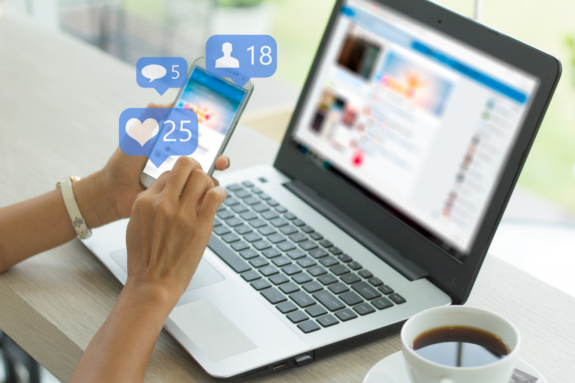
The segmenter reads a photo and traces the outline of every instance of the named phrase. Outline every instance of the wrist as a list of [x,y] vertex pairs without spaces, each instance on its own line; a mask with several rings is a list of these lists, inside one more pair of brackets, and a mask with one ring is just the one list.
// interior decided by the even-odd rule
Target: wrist
[[153,307],[156,312],[160,314],[165,314],[166,318],[177,303],[181,295],[176,292],[165,284],[155,283],[148,283],[140,281],[135,281],[129,279],[123,289],[121,294],[123,295],[137,304],[142,304],[151,305],[148,307]]
[[104,186],[99,172],[98,172],[72,183],[75,198],[81,213],[88,227],[92,229],[120,219],[120,217],[117,211],[114,200],[110,194]]

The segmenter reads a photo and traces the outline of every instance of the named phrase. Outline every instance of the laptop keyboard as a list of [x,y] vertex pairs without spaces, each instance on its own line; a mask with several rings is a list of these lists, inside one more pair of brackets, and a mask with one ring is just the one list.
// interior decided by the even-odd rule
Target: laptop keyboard
[[209,245],[215,253],[278,310],[303,332],[309,333],[398,305],[407,301],[382,280],[373,274],[327,239],[248,180],[238,184],[227,185],[228,196],[218,211]]

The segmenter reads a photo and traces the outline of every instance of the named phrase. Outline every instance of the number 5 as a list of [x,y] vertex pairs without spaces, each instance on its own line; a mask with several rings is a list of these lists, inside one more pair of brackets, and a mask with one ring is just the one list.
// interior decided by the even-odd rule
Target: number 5
[[172,79],[176,79],[179,78],[179,71],[177,71],[174,69],[179,67],[179,65],[173,65],[172,68],[172,73],[175,73],[173,72],[177,73],[177,76],[176,77],[172,77]]
[[181,142],[185,142],[189,141],[192,137],[192,132],[188,129],[186,129],[183,127],[184,123],[191,123],[191,121],[189,120],[182,120],[181,123],[180,127],[180,131],[184,131],[188,133],[188,138],[184,140],[185,139],[180,139]]

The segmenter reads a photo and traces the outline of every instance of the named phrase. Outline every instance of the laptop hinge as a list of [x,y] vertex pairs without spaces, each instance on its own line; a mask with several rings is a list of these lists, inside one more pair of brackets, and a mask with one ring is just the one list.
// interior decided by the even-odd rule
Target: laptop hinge
[[368,230],[328,201],[319,196],[314,190],[310,188],[300,181],[295,180],[284,184],[284,186],[303,200],[339,227],[401,274],[406,278],[411,281],[426,277],[429,274],[407,258],[403,257],[399,252],[387,244]]

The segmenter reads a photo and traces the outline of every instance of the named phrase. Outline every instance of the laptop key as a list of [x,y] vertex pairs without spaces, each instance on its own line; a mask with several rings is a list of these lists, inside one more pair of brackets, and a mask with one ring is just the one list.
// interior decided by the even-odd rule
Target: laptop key
[[316,299],[324,306],[330,311],[336,311],[345,308],[345,306],[340,300],[327,290],[317,292],[312,296]]
[[281,226],[280,230],[283,234],[288,235],[294,234],[295,233],[299,231],[294,227],[291,225],[287,225],[282,227]]
[[261,292],[261,295],[265,297],[270,303],[275,305],[275,304],[287,301],[287,298],[280,292],[276,289],[277,288],[272,287]]
[[406,302],[405,298],[404,298],[400,295],[396,293],[390,295],[387,297],[393,301],[393,302],[397,304],[401,304]]
[[226,219],[226,223],[231,227],[235,227],[243,224],[243,221],[240,219],[236,217],[233,217],[227,220]]
[[312,278],[307,274],[303,273],[299,273],[292,276],[292,280],[293,280],[299,284],[303,284],[308,282],[312,280]]
[[277,245],[282,251],[287,252],[291,250],[295,249],[295,245],[291,242],[290,241],[286,241]]
[[329,254],[324,250],[319,248],[309,252],[309,254],[313,257],[317,259],[327,256]]
[[305,222],[300,219],[295,219],[293,222],[294,225],[300,227],[305,225]]
[[289,276],[294,275],[301,272],[302,271],[298,266],[291,264],[293,265],[289,265],[282,268],[282,271]]
[[315,277],[322,275],[327,273],[327,272],[323,267],[319,266],[314,266],[307,269],[307,271],[308,273]]
[[298,243],[304,241],[308,239],[308,237],[302,233],[299,233],[299,232],[289,236],[290,240],[291,240],[296,243]]
[[393,304],[386,298],[382,297],[374,300],[370,303],[378,309],[378,310],[382,310],[393,306]]
[[228,206],[233,206],[239,204],[240,202],[239,200],[233,197],[230,196],[225,199],[224,204]]
[[330,256],[331,257],[325,257],[320,259],[319,261],[323,266],[328,267],[330,267],[339,264],[339,263],[335,258]]
[[347,292],[339,295],[339,298],[344,301],[347,305],[352,306],[353,306],[364,301],[363,300],[360,296],[355,293],[351,291]]
[[363,303],[353,307],[354,311],[355,311],[361,315],[366,315],[375,312],[375,310],[372,306],[367,303]]
[[277,227],[281,227],[287,225],[288,223],[288,221],[280,217],[281,218],[276,218],[271,220],[270,222],[273,226]]
[[241,240],[240,239],[238,236],[232,233],[228,234],[227,234],[223,236],[222,235],[222,239],[227,243],[231,243],[237,241]]
[[226,187],[228,190],[232,191],[236,191],[242,189],[242,188],[239,184],[235,183],[233,184],[231,184]]
[[246,211],[248,212],[241,213],[240,216],[243,219],[247,221],[254,219],[258,217],[258,215],[251,211]]
[[250,233],[245,235],[244,234],[244,239],[249,242],[251,243],[256,242],[262,239],[262,237],[256,233]]
[[320,245],[326,248],[332,247],[333,245],[333,243],[326,239],[319,241]]
[[248,282],[250,282],[261,278],[261,275],[255,271],[254,270],[250,270],[241,274],[242,278]]
[[320,234],[316,232],[314,232],[310,234],[310,238],[311,236],[314,240],[318,241],[323,239],[323,236]]
[[282,267],[291,264],[291,262],[288,257],[283,256],[279,256],[281,257],[277,257],[272,260],[272,263],[278,267]]
[[315,300],[312,298],[306,293],[302,291],[299,291],[290,295],[289,294],[290,299],[294,301],[297,305],[303,308],[305,308],[313,305],[316,304]]
[[341,262],[346,263],[353,261],[353,260],[349,255],[345,254],[339,254],[341,255],[337,255],[337,257]]
[[271,266],[265,266],[261,268],[260,267],[259,271],[261,274],[267,277],[279,273],[279,272],[275,267]]
[[276,307],[282,314],[286,314],[294,311],[298,309],[296,305],[293,303],[289,301],[287,301],[277,305]]
[[346,267],[345,266],[340,264],[341,265],[337,265],[330,268],[330,271],[336,275],[339,276],[350,272],[350,270]]
[[362,265],[355,261],[349,262],[347,266],[353,270],[360,270],[362,267]]
[[377,287],[383,285],[383,283],[379,278],[375,277],[368,279],[368,282],[372,285]]
[[344,253],[342,251],[342,250],[336,247],[332,247],[330,248],[329,249],[329,250],[332,254],[337,255]]
[[258,258],[251,259],[249,262],[252,266],[257,268],[269,265],[269,263],[265,258],[261,257],[256,257]]
[[265,240],[261,240],[254,243],[253,244],[254,247],[258,250],[262,251],[267,249],[271,247],[271,244]]
[[236,226],[234,229],[237,233],[243,235],[252,232],[252,229],[248,226],[242,223],[240,226]]
[[222,259],[226,263],[237,273],[242,273],[246,271],[251,270],[251,267],[241,258],[229,248],[217,237],[212,235],[210,238],[208,245],[212,251]]
[[278,204],[280,203],[275,200],[271,198],[266,201],[269,205],[273,207],[274,206],[280,205]]
[[216,219],[214,219],[213,226],[214,228],[222,225],[222,222],[220,220]]
[[274,207],[277,212],[281,214],[285,213],[289,210],[281,205],[278,205]]
[[394,291],[390,286],[386,285],[382,286],[381,286],[377,289],[381,292],[386,295],[393,294],[394,292]]
[[333,315],[329,314],[316,319],[316,321],[322,325],[322,327],[329,327],[338,324],[339,322]]
[[349,291],[349,289],[347,286],[340,282],[337,283],[328,287],[330,291],[331,291],[336,294],[341,294],[341,293]]
[[251,190],[252,193],[257,194],[261,194],[263,191],[260,189],[256,187],[252,187]]
[[253,196],[249,196],[251,197],[248,197],[243,200],[245,204],[249,205],[250,206],[260,203],[260,200],[257,198]]
[[370,300],[381,297],[382,295],[376,290],[366,282],[362,281],[363,282],[356,283],[352,285],[352,288],[358,293],[363,296],[366,300]]
[[242,185],[248,188],[250,188],[254,186],[254,185],[251,181],[247,180],[242,182]]
[[252,195],[248,190],[242,189],[235,192],[235,196],[242,199],[248,197]]
[[355,273],[348,273],[350,274],[346,274],[340,277],[341,279],[341,280],[350,285],[357,282],[361,281],[361,277],[360,279]]
[[307,233],[307,234],[315,232],[313,231],[315,230],[311,227],[307,225],[304,226],[300,228],[303,232]]
[[302,251],[299,249],[293,249],[295,250],[288,251],[286,254],[292,259],[296,260],[306,256],[306,254]]
[[215,228],[214,227],[213,232],[214,232],[219,235],[222,235],[230,233],[231,231],[228,227],[224,226],[219,226]]
[[271,235],[267,237],[267,239],[274,244],[276,244],[285,241],[286,239],[285,237],[278,233],[275,234]]
[[274,219],[279,217],[278,213],[274,212],[276,211],[269,210],[263,213],[262,212],[262,217],[268,220]]
[[312,250],[316,248],[317,248],[317,244],[315,242],[311,241],[305,241],[300,243],[299,242],[299,246],[305,250],[308,251]]
[[317,304],[314,305],[309,307],[305,309],[305,312],[310,316],[313,318],[315,318],[319,316],[327,314],[327,311],[321,306]]
[[258,233],[259,231],[262,235],[267,236],[273,234],[277,232],[274,228],[268,225],[258,228]]
[[307,334],[316,331],[320,329],[320,326],[313,321],[312,320],[308,320],[297,325],[300,330]]
[[279,287],[280,290],[286,294],[290,294],[299,291],[300,289],[297,285],[292,282],[288,282],[290,283],[281,284]]
[[339,320],[340,319],[342,321],[346,321],[357,318],[358,316],[356,313],[349,309],[345,309],[337,312],[335,314]]
[[293,312],[287,315],[287,317],[290,321],[294,323],[299,323],[307,320],[310,318],[302,311],[295,311],[297,312]]
[[259,256],[258,252],[253,249],[250,248],[250,249],[240,252],[240,254],[243,258],[248,260],[256,257]]
[[231,246],[235,251],[239,252],[247,249],[251,247],[246,243],[243,241],[239,241],[231,244]]
[[311,281],[302,285],[303,289],[307,291],[309,293],[313,293],[322,290],[323,288],[319,283],[315,281]]
[[278,273],[270,277],[269,280],[275,285],[279,285],[288,282],[289,280],[285,275],[281,274]]
[[228,210],[224,210],[219,212],[218,211],[217,216],[220,218],[225,220],[226,219],[233,217],[234,215],[235,214]]
[[297,218],[298,217],[294,214],[290,212],[289,212],[285,214],[284,213],[284,218],[288,219],[289,220],[293,220]]
[[268,281],[264,279],[259,279],[261,280],[257,280],[251,283],[251,286],[258,291],[264,290],[265,289],[271,287],[271,285]]
[[268,200],[272,198],[267,194],[265,193],[259,193],[259,197],[263,200]]
[[271,248],[262,252],[263,255],[270,259],[276,257],[280,256],[282,253],[278,250],[275,248]]
[[261,203],[260,203],[253,206],[252,207],[253,210],[259,213],[261,213],[269,210],[269,207]]
[[324,275],[319,277],[316,279],[324,285],[329,285],[337,282],[339,280],[331,274],[326,274]]
[[233,205],[232,209],[234,212],[239,214],[245,212],[249,210],[245,205],[241,204],[238,204],[234,206]]
[[218,212],[219,212],[227,209],[226,208],[224,205],[220,205],[220,206],[217,211]]
[[311,258],[307,257],[296,260],[298,261],[297,262],[297,263],[300,267],[305,268],[313,266],[317,264],[316,261]]
[[267,225],[265,221],[259,218],[249,221],[249,223],[252,227],[257,228],[261,228],[259,227],[265,226]]

